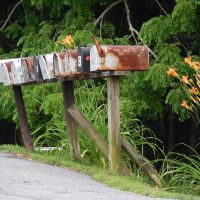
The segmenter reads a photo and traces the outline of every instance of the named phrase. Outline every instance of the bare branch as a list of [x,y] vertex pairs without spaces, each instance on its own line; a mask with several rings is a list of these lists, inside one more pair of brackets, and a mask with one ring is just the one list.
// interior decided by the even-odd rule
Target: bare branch
[[162,6],[158,0],[155,0],[161,9],[165,14],[165,15],[169,15],[168,14]]
[[115,6],[122,2],[124,0],[119,0],[117,1],[116,1],[109,5],[99,16],[94,23],[96,25],[100,22],[103,17],[104,19],[104,17],[108,11],[114,7]]
[[23,2],[23,0],[19,0],[21,1],[17,2],[11,11],[6,20],[2,27],[1,26],[0,31],[2,31],[4,29],[11,17],[16,8]]
[[[128,0],[123,0],[125,7],[127,15],[127,21],[129,26],[129,30],[130,30],[132,36],[135,38],[134,33],[135,33],[144,45],[146,45],[144,41],[140,36],[138,31],[133,27],[130,19],[130,12],[129,7],[127,1]],[[147,46],[149,51],[155,59],[157,58],[156,54]]]

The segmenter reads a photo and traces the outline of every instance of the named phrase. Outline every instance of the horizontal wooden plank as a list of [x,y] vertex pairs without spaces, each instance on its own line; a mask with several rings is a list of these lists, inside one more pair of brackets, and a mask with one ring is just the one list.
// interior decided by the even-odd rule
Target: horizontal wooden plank
[[16,86],[19,85],[24,85],[24,86],[28,85],[39,84],[46,83],[50,83],[66,81],[70,81],[83,80],[99,78],[109,77],[116,76],[128,76],[132,73],[129,71],[100,71],[98,72],[91,73],[85,74],[78,74],[71,76],[64,77],[60,77],[49,79],[44,80],[32,81],[20,84],[16,84]]

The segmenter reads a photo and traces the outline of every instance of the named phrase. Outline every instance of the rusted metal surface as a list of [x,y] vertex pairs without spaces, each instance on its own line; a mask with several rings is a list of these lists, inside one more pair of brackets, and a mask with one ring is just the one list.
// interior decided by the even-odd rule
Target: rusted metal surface
[[81,77],[80,79],[85,78],[85,79],[93,77],[93,73],[97,73],[100,71],[125,71],[146,70],[148,69],[149,61],[149,54],[147,46],[126,46],[114,45],[106,46],[102,45],[95,39],[95,44],[92,48],[88,47],[81,47],[77,50],[66,50],[61,52],[55,53],[51,53],[34,57],[20,58],[14,59],[0,60],[0,82],[4,82],[4,85],[9,85],[30,84],[45,81],[51,81],[67,79],[72,80]]
[[67,51],[69,61],[68,59],[68,68],[70,69],[72,77],[73,76],[81,73],[78,72],[77,59],[77,50],[69,50],[71,51]]
[[29,58],[23,58],[21,61],[21,81],[22,83],[27,82],[29,82],[35,80],[34,70],[33,65],[33,58],[31,57],[27,57]]
[[91,71],[102,70],[121,70],[126,71],[124,70],[130,71],[143,70],[147,70],[149,65],[149,52],[147,47],[145,46],[126,46],[120,45],[122,46],[109,45],[111,46],[101,46],[105,54],[104,56],[104,54],[100,56],[98,50],[99,49],[95,46],[92,47],[90,53],[90,58],[91,62],[90,65]]
[[32,151],[33,149],[33,144],[32,139],[30,135],[30,131],[29,129],[27,116],[24,103],[23,96],[21,88],[21,86],[13,86],[13,91],[16,105],[18,113],[20,126],[22,139],[25,147],[27,150]]
[[65,70],[65,52],[61,52],[59,53],[55,53],[53,57],[53,62],[54,72],[54,76],[56,77],[60,77],[58,76],[64,77],[66,75]]

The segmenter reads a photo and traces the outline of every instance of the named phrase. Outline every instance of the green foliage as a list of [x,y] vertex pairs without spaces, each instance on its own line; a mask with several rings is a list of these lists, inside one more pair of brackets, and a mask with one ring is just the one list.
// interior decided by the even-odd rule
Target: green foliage
[[189,147],[182,144],[179,144],[182,148],[185,147],[189,150],[188,151],[192,152],[192,156],[186,156],[188,155],[173,152],[173,151],[166,155],[161,170],[161,179],[162,179],[164,184],[165,184],[166,189],[171,190],[175,192],[185,192],[191,193],[195,195],[200,195],[200,170],[199,172],[200,166],[200,157],[198,153],[193,149]]

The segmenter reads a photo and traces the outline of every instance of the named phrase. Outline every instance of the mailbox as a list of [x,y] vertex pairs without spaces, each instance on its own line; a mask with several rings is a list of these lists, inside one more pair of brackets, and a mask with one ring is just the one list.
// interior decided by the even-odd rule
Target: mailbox
[[27,58],[23,58],[21,61],[21,83],[24,83],[32,81],[31,80],[31,79],[29,75],[29,68],[28,63],[26,59]]
[[75,50],[69,50],[71,51],[67,51],[68,57],[68,66],[67,68],[71,70],[71,74],[73,75],[80,74],[78,71],[77,62],[77,51]]
[[59,53],[55,53],[54,56],[53,62],[54,66],[54,70],[55,76],[65,77],[70,75],[71,73],[70,67],[69,64],[69,56],[68,52],[63,52],[65,51]]
[[38,58],[38,56],[35,56],[33,59],[33,71],[36,82],[37,81],[43,80],[41,69],[39,65]]
[[44,55],[45,60],[46,62],[47,68],[49,72],[50,77],[53,78],[55,77],[54,74],[53,59],[54,54],[52,53],[53,54],[48,54]]
[[22,82],[24,81],[25,82],[34,81],[35,79],[34,68],[33,64],[34,58],[32,57],[26,57],[28,58],[23,58],[21,62],[21,65],[23,66],[21,66],[24,71],[23,70],[22,77],[23,77]]
[[2,80],[5,86],[11,85],[12,84],[12,80],[10,79],[10,75],[9,70],[6,64],[7,63],[1,63],[0,71],[2,76]]
[[143,70],[147,70],[149,65],[149,52],[147,46],[131,46],[117,45],[113,45],[105,46],[103,45],[98,47],[94,46],[92,47],[90,53],[90,71],[105,70],[113,70],[132,71]]
[[65,65],[64,63],[66,61],[64,60],[65,58],[65,53],[63,52],[59,52],[61,53],[55,53],[53,57],[53,62],[54,72],[54,76],[57,77],[61,75],[63,71],[64,73],[65,69],[64,71]]
[[38,57],[38,61],[41,71],[43,78],[44,79],[50,79],[51,78],[50,73],[49,71],[44,57],[42,55]]
[[81,73],[86,73],[90,72],[90,47],[80,47],[78,50],[78,64],[77,71]]
[[21,84],[22,82],[21,78],[22,74],[21,67],[21,59],[18,59],[14,61],[11,61],[11,71],[13,80],[13,84]]

